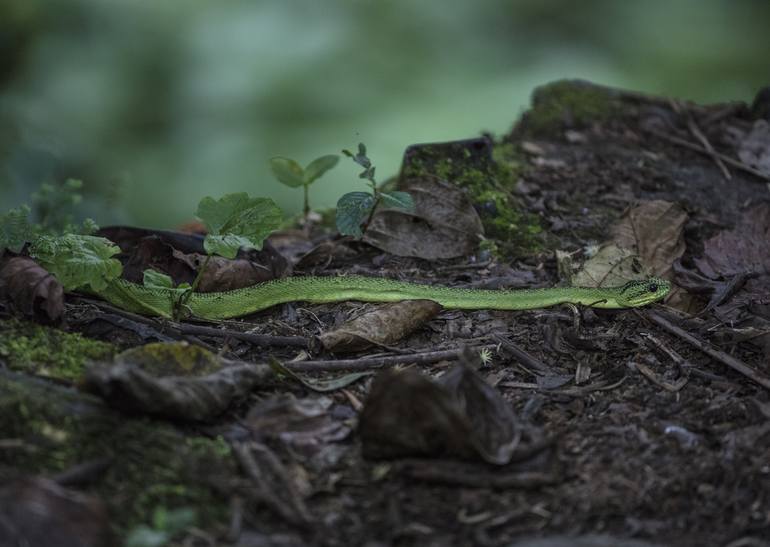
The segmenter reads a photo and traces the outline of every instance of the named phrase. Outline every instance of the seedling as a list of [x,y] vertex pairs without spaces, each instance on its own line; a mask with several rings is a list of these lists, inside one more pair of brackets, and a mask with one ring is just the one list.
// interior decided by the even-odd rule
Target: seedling
[[337,203],[336,224],[339,231],[342,235],[349,235],[359,238],[363,235],[362,225],[368,226],[378,204],[382,203],[388,207],[410,211],[414,210],[414,201],[409,193],[397,191],[391,192],[383,192],[378,189],[375,177],[375,168],[368,157],[365,145],[360,143],[356,154],[346,150],[342,150],[343,154],[353,159],[353,161],[363,167],[364,171],[359,174],[359,178],[366,180],[370,187],[371,192],[352,192],[344,194]]
[[300,164],[290,158],[282,157],[277,157],[271,158],[270,163],[273,173],[278,180],[284,184],[292,188],[303,187],[304,193],[304,200],[303,213],[306,218],[310,212],[309,197],[309,186],[337,164],[339,160],[338,155],[325,155],[314,160],[303,169]]

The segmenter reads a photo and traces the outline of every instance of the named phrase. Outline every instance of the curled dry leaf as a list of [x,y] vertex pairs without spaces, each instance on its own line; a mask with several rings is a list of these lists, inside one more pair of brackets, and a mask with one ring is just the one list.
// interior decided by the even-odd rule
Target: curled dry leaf
[[744,135],[739,144],[737,153],[741,161],[747,165],[754,168],[770,177],[770,123],[766,120],[761,119],[755,121],[751,129]]
[[106,508],[101,500],[93,496],[67,489],[48,479],[30,477],[15,479],[4,484],[0,490],[0,545],[16,545],[41,546],[45,545],[106,547],[115,544],[110,529],[110,524]]
[[708,277],[714,279],[744,273],[749,273],[761,275],[770,274],[770,203],[760,203],[749,210],[742,216],[740,221],[734,229],[724,231],[705,241],[703,256],[695,260],[695,264],[702,273]]
[[448,456],[466,459],[480,459],[490,463],[502,465],[509,462],[519,441],[521,433],[509,404],[467,364],[459,364],[437,383],[412,369],[382,372],[374,381],[360,417],[359,428],[364,456],[370,458],[391,458],[413,456]]
[[33,317],[39,321],[44,322],[56,323],[60,321],[63,313],[64,305],[64,291],[60,282],[51,274],[36,262],[28,257],[17,256],[0,261],[0,297],[10,302],[12,307],[28,317]]
[[364,313],[333,330],[320,335],[319,339],[324,348],[328,351],[340,353],[359,351],[375,345],[384,346],[391,345],[413,332],[435,316],[441,310],[441,306],[433,301],[423,300],[415,300],[383,305],[377,307],[371,311]]
[[638,279],[649,275],[670,278],[673,262],[682,256],[685,249],[683,230],[688,217],[686,212],[677,204],[661,200],[645,201],[627,210],[621,218],[610,230],[611,238],[600,246],[595,255],[585,262],[581,271],[576,274],[573,281],[575,285],[586,286],[603,286],[620,285],[631,279]]
[[259,402],[249,412],[245,422],[255,440],[261,442],[276,441],[288,446],[293,454],[301,455],[306,460],[311,460],[323,467],[328,463],[333,463],[344,451],[335,449],[332,445],[348,437],[352,429],[349,420],[332,417],[331,410],[334,401],[328,397],[320,397],[297,399],[289,395],[278,395]]
[[244,396],[273,374],[268,365],[248,365],[228,364],[206,350],[183,342],[149,344],[120,354],[112,364],[101,364],[93,366],[86,372],[83,388],[102,397],[109,404],[127,412],[153,415],[177,420],[198,421],[212,419],[226,410],[232,402]]
[[363,237],[364,241],[391,254],[429,259],[451,258],[470,254],[476,250],[483,234],[482,223],[470,199],[462,189],[448,182],[431,177],[407,178],[398,185],[398,190],[408,192],[414,200],[415,209],[411,212],[379,206],[376,211]]

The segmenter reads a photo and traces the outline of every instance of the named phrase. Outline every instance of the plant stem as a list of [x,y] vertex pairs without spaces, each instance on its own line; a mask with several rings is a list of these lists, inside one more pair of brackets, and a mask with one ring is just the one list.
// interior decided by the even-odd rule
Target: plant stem
[[202,275],[207,267],[212,256],[211,254],[207,254],[206,258],[201,266],[198,270],[198,272],[194,280],[189,294],[196,291],[202,277]]
[[310,212],[309,201],[309,185],[305,184],[307,185],[303,185],[304,193],[304,214],[305,218],[307,218]]

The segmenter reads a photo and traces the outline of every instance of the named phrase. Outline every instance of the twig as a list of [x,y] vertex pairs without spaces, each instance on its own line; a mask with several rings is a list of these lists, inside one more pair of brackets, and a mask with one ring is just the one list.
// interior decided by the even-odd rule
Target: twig
[[491,337],[500,344],[506,350],[513,355],[514,358],[522,364],[529,368],[534,369],[544,374],[553,374],[553,370],[544,363],[532,356],[509,340],[501,335],[497,334]]
[[307,349],[310,345],[307,338],[298,336],[277,336],[261,334],[248,333],[231,329],[225,329],[182,323],[168,323],[172,328],[183,334],[189,334],[202,336],[219,337],[229,337],[250,343],[259,346],[280,346],[299,347]]
[[[308,348],[310,344],[307,338],[296,336],[276,336],[241,332],[233,329],[224,329],[184,323],[180,323],[148,317],[124,310],[103,302],[78,297],[78,300],[85,301],[107,312],[124,317],[132,321],[149,326],[161,333],[166,333],[175,338],[184,338],[184,335],[219,337],[229,337],[241,340],[259,346],[284,346]],[[200,343],[205,347],[210,348],[207,344]]]
[[[403,364],[429,364],[444,360],[453,361],[459,358],[460,349],[419,353],[408,355],[391,355],[379,357],[341,360],[326,360],[287,362],[283,365],[290,370],[301,372],[326,372],[344,370],[362,371],[387,367]],[[469,348],[475,351],[479,351],[483,349],[493,350],[496,345],[483,345]]]
[[502,473],[498,470],[490,472],[479,471],[468,466],[442,466],[435,463],[416,462],[407,460],[397,467],[398,473],[411,479],[421,480],[426,482],[473,488],[510,489],[536,488],[558,482],[559,477],[553,474],[534,471],[525,471],[514,473]]
[[634,362],[633,364],[638,371],[649,380],[656,385],[670,392],[679,392],[687,383],[688,379],[685,377],[681,378],[673,383],[668,382],[664,380],[650,368],[643,364]]
[[770,389],[770,378],[763,375],[753,368],[739,360],[717,349],[708,342],[699,339],[691,334],[676,326],[655,312],[650,311],[645,315],[648,319],[669,332],[679,337],[701,351],[706,354],[750,379],[765,388]]
[[[683,139],[673,136],[664,133],[653,129],[644,129],[649,133],[663,139],[706,155],[711,155],[707,149]],[[727,164],[754,175],[766,181],[770,181],[770,176],[739,161],[718,152],[713,152],[717,157]]]
[[[265,446],[253,443],[231,443],[232,453],[255,487],[254,489],[249,489],[248,493],[289,523],[301,526],[310,524],[311,518],[304,503],[295,492],[287,473],[280,461]],[[275,492],[284,492],[290,497],[288,503],[278,497]],[[262,458],[263,467],[258,463],[253,454],[252,450],[257,450]],[[281,484],[270,484],[267,477],[272,474]]]
[[[729,181],[732,180],[732,175],[719,157],[717,153],[707,138],[702,132],[695,122],[689,110],[685,110],[684,114],[687,120],[687,126],[691,133],[701,142],[703,146],[722,172],[725,179]],[[675,112],[682,114],[682,110],[680,105],[677,101],[672,99],[670,103]]]

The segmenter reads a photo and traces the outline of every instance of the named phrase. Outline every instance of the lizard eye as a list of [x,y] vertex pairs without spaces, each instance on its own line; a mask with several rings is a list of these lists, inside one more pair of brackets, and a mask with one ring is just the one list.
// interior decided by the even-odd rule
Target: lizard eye
[[653,293],[657,291],[658,287],[658,285],[653,283],[648,286],[648,291]]

